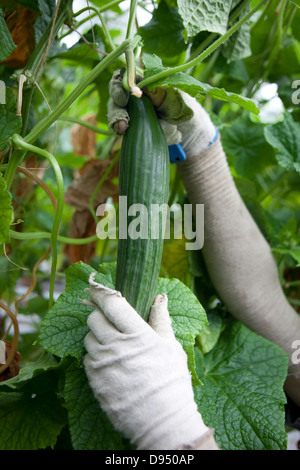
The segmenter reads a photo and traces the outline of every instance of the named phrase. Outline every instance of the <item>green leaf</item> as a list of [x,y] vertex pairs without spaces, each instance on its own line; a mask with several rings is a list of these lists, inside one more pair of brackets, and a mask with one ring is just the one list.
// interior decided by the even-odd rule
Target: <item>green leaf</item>
[[232,122],[230,126],[226,127],[222,135],[222,143],[230,164],[232,163],[237,173],[241,176],[248,178],[250,178],[259,173],[267,166],[276,163],[274,156],[274,151],[270,145],[266,141],[264,134],[264,127],[259,123],[252,122],[248,114],[244,114],[244,115]]
[[138,33],[142,38],[144,43],[143,47],[143,51],[149,53],[155,53],[162,57],[170,57],[175,56],[187,49],[187,45],[184,40],[182,33],[184,29],[181,18],[177,9],[167,5],[165,1],[162,1],[154,11],[152,18],[149,23],[139,28]]
[[[249,20],[241,26],[236,33],[231,36],[224,44],[222,50],[222,54],[226,57],[229,62],[236,60],[245,58],[251,56],[251,50],[250,41],[251,37],[250,32],[250,22]],[[250,2],[243,10],[238,17],[235,22],[239,21],[242,17],[246,15],[251,9]],[[236,1],[232,5],[234,8],[240,1]]]
[[[111,2],[111,0],[93,0],[93,4],[98,7],[103,7],[107,4],[110,4]],[[110,7],[109,5],[109,10],[112,11],[119,13],[122,13],[122,11],[119,5],[111,5]]]
[[277,150],[276,158],[277,158],[279,164],[288,171],[296,171],[300,174],[300,124],[294,121],[292,115],[289,113],[285,113],[283,121],[275,124],[266,126],[265,131],[265,137],[269,144]]
[[78,44],[66,51],[58,52],[55,57],[63,59],[70,61],[79,63],[88,67],[93,67],[95,63],[99,61],[99,55],[95,49],[91,47],[86,44]]
[[193,382],[195,385],[200,383],[196,373],[195,366],[194,350],[195,340],[200,331],[207,323],[206,312],[196,297],[190,289],[177,279],[171,279],[159,278],[157,290],[157,295],[163,293],[168,295],[168,307],[170,315],[172,321],[172,325],[176,339],[180,342],[188,357],[188,366],[193,378]]
[[217,343],[220,335],[224,328],[224,320],[218,309],[215,309],[218,311],[212,310],[207,312],[208,325],[204,326],[201,330],[196,338],[196,344],[200,351],[204,354],[208,353]]
[[60,366],[52,354],[42,351],[41,355],[33,361],[28,362],[20,369],[19,374],[12,378],[4,382],[0,383],[0,387],[8,387],[14,389],[20,388],[27,382],[31,380],[35,377],[49,370],[56,369]]
[[13,215],[12,198],[10,193],[7,189],[5,181],[0,172],[0,199],[1,203],[0,222],[0,243],[6,243],[10,240],[9,233],[9,229],[10,225],[13,221]]
[[231,6],[231,1],[213,0],[178,0],[178,8],[188,35],[186,36],[193,37],[201,31],[208,31],[218,33],[222,35],[226,32],[227,28],[228,18]]
[[6,90],[6,104],[0,104],[0,151],[4,150],[7,146],[8,139],[15,133],[19,133],[22,125],[22,120],[20,116],[16,116],[16,99],[14,94],[12,90],[7,87]]
[[300,0],[292,0],[292,4],[293,2],[299,9],[300,7]]
[[[11,262],[4,256],[0,256],[0,298],[5,299],[10,303],[15,300],[15,285],[21,273],[19,268],[15,267],[12,268]],[[20,263],[24,260],[19,255],[16,262]],[[16,258],[13,259],[16,260]]]
[[290,255],[296,262],[298,267],[299,265],[300,267],[300,247],[286,248],[285,248],[276,247],[272,248],[272,251],[282,254],[286,255]]
[[[88,281],[90,273],[95,272],[93,268],[81,262],[70,266],[66,271],[66,289],[57,300],[52,308],[44,318],[41,324],[37,344],[41,345],[48,351],[59,357],[63,357],[69,355],[79,359],[81,358],[84,352],[84,338],[89,331],[86,323],[88,315],[92,312],[93,308],[82,304],[82,299],[89,299],[84,289],[89,286]],[[110,288],[114,288],[108,277],[97,272],[94,280]]]
[[54,447],[58,436],[66,423],[66,412],[59,399],[56,391],[57,385],[57,380],[53,382],[51,378],[47,373],[31,382],[20,391],[4,392],[0,392],[0,450],[36,450],[48,447]]
[[1,46],[0,51],[0,62],[1,62],[7,59],[16,48],[17,47],[14,43],[12,39],[11,35],[7,27],[4,17],[2,9],[0,7],[0,42]]
[[35,22],[34,27],[34,31],[35,39],[36,43],[38,43],[42,35],[53,17],[55,7],[55,3],[51,0],[37,0],[38,8],[40,12],[40,14]]
[[[213,87],[208,84],[199,81],[193,77],[183,72],[178,72],[165,78],[158,80],[149,87],[150,90],[158,86],[175,87],[199,99],[203,98],[204,95],[208,95],[214,98],[222,101],[235,103],[247,110],[255,114],[259,114],[259,109],[254,101],[235,93],[226,91],[224,88]],[[145,79],[151,76],[168,69],[163,67],[161,59],[154,54],[150,56],[144,56],[143,59],[146,69],[145,74]]]
[[287,374],[288,358],[281,348],[254,333],[239,322],[231,321],[223,332],[216,346],[208,354],[204,355],[197,349],[195,353],[197,373],[204,385],[195,387],[195,398],[206,425],[215,429],[215,437],[220,447],[225,450],[285,450],[287,442],[287,437],[285,429],[285,415],[284,406],[286,399],[283,389],[283,385]]
[[189,269],[188,252],[185,247],[186,240],[183,238],[179,239],[165,240],[163,251],[162,260],[162,273],[166,272],[168,278],[175,278],[179,280],[185,284],[188,284],[188,280],[190,276]]
[[95,398],[87,380],[83,367],[78,365],[74,359],[66,369],[65,384],[63,393],[68,413],[68,422],[71,439],[74,450],[123,450],[128,448],[121,434],[115,430],[105,414],[101,409],[98,402]]

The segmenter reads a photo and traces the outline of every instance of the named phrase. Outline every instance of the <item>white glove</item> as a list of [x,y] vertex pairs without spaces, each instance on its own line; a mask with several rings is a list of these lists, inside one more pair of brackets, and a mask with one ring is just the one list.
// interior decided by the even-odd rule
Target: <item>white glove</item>
[[[175,450],[183,446],[188,446],[203,436],[203,440],[209,448],[217,448],[211,432],[205,425],[195,403],[190,374],[187,367],[187,357],[179,342],[175,339],[167,307],[167,299],[165,295],[158,296],[151,310],[149,324],[147,324],[118,292],[105,287],[95,282],[92,274],[90,278],[90,287],[87,291],[96,310],[87,318],[90,330],[85,339],[86,355],[84,361],[87,377],[96,398],[114,426],[139,449],[156,450]],[[211,436],[208,445],[206,436]]]

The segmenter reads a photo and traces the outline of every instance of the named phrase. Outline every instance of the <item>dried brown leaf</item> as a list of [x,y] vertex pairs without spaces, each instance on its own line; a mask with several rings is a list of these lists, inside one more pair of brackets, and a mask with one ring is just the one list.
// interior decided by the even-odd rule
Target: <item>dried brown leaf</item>
[[[91,130],[86,127],[79,124],[74,124],[71,129],[71,140],[73,147],[74,153],[77,155],[83,155],[93,157],[95,156],[96,146],[96,136],[95,132]],[[83,120],[91,124],[96,125],[97,123],[94,114],[83,117]]]
[[[89,210],[89,203],[95,189],[111,162],[111,160],[93,159],[88,164],[88,169],[78,178],[73,181],[68,188],[65,194],[65,202],[69,204],[80,211]],[[118,194],[118,186],[112,181],[118,174],[118,164],[116,164],[102,185],[94,201],[94,210],[101,204],[105,202],[108,197],[117,198]]]
[[18,46],[7,59],[3,62],[7,67],[16,69],[25,67],[31,54],[35,47],[34,30],[33,26],[37,18],[37,14],[23,6],[18,6],[14,11],[6,13],[5,20],[13,41]]

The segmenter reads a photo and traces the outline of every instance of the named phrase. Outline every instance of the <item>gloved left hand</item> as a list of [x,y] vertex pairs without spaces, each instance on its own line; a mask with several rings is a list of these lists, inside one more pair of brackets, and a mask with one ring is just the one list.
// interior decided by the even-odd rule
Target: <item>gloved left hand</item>
[[191,445],[197,440],[201,449],[201,438],[207,448],[218,449],[211,430],[205,425],[195,403],[190,375],[187,365],[187,357],[182,347],[175,337],[172,328],[167,306],[167,297],[163,295],[157,296],[151,310],[149,324],[143,320],[120,293],[96,283],[91,275],[88,292],[95,309],[88,319],[90,330],[85,339],[87,354],[84,360],[85,370],[91,387],[96,398],[114,426],[139,449],[156,450],[174,450]]

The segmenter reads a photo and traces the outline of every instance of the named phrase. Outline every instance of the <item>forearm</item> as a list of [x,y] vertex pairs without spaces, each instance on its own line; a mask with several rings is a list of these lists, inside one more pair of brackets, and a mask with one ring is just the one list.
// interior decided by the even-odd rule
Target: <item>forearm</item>
[[[178,168],[192,204],[204,204],[204,231],[205,237],[203,249],[203,254],[210,277],[218,293],[232,315],[241,321],[254,331],[277,344],[288,353],[291,359],[293,341],[300,338],[300,317],[289,304],[284,295],[279,281],[277,268],[270,247],[249,213],[236,188],[219,139],[211,146],[197,155],[189,155],[186,161],[178,164]],[[289,373],[300,373],[300,366],[293,365],[290,359]]]

